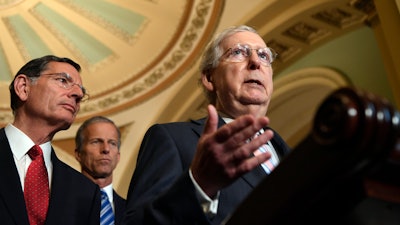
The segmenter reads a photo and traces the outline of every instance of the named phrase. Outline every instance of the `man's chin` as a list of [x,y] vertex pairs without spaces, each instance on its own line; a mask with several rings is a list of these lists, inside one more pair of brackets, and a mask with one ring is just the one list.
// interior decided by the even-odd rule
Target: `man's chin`
[[71,124],[64,126],[62,126],[60,130],[66,130],[70,128]]
[[244,103],[246,105],[261,105],[259,106],[265,105],[267,104],[267,100],[266,100],[265,96],[252,96],[250,97],[249,97],[243,100],[242,103]]
[[65,130],[69,129],[72,124],[74,120],[72,119],[64,119],[63,119],[61,124],[60,122],[60,130]]

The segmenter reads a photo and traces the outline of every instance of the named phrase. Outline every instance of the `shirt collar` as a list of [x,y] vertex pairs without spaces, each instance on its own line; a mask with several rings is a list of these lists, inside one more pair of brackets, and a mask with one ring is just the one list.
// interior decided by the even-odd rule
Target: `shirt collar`
[[[16,127],[11,124],[8,124],[5,128],[5,133],[9,142],[11,150],[16,159],[19,160],[26,155],[29,150],[34,146],[34,142],[24,133]],[[51,143],[50,141],[39,145],[42,149],[45,162],[49,162],[50,161],[51,149]]]
[[108,197],[110,202],[113,202],[113,188],[112,184],[110,184],[101,189],[102,191],[103,189],[104,193],[105,191]]
[[227,124],[233,121],[234,119],[229,117],[228,115],[219,111],[218,113],[224,121],[226,124]]
[[[229,117],[227,117],[227,115],[220,112],[219,113],[220,115],[226,124],[227,124],[233,121],[235,119],[233,119]],[[257,132],[260,134],[264,133],[264,129],[262,128]]]

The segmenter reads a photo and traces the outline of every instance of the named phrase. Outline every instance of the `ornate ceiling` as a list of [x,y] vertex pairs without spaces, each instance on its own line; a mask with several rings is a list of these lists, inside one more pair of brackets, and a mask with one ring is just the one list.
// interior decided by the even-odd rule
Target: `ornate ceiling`
[[0,126],[11,122],[13,117],[9,107],[9,96],[8,85],[19,68],[29,60],[47,54],[52,54],[72,58],[82,65],[82,79],[91,97],[89,101],[82,103],[77,119],[70,129],[57,134],[53,143],[59,157],[79,171],[79,166],[74,158],[74,135],[81,122],[92,115],[104,115],[113,119],[123,132],[121,159],[114,177],[114,186],[124,196],[135,165],[138,148],[144,133],[151,124],[158,122],[180,121],[201,116],[207,103],[198,84],[198,60],[205,45],[216,32],[233,25],[246,24],[256,28],[270,47],[274,48],[280,55],[274,64],[274,94],[268,114],[276,130],[292,145],[298,143],[309,130],[314,110],[323,97],[337,87],[352,84],[379,91],[382,95],[390,97],[392,93],[387,80],[379,50],[370,27],[379,22],[373,0],[239,0],[235,1],[189,0],[44,0],[0,0]]
[[[2,96],[8,96],[7,86],[18,69],[28,60],[48,54],[53,54],[72,58],[83,66],[82,75],[83,81],[91,97],[89,101],[82,104],[78,120],[99,112],[112,112],[144,101],[168,86],[184,73],[187,67],[193,64],[209,37],[202,34],[213,32],[223,5],[221,1],[188,1],[184,0],[164,1],[131,1],[127,2],[98,0],[37,0],[3,1],[0,9],[1,17],[0,29],[2,34],[0,38],[0,76]],[[9,98],[2,97],[0,104],[1,115],[0,121],[4,123],[11,120],[9,109]]]
[[[224,7],[224,1],[190,0],[159,1],[153,0],[120,1],[90,0],[37,0],[0,1],[1,22],[0,51],[0,92],[2,96],[8,96],[8,84],[19,68],[28,60],[48,54],[52,54],[69,57],[80,63],[83,67],[82,78],[91,97],[90,101],[83,103],[78,117],[78,121],[99,112],[110,113],[138,104],[159,93],[187,71],[196,61],[206,43],[217,26]],[[298,2],[298,10],[290,10],[287,1],[259,1],[261,6],[246,23],[257,28],[270,46],[279,52],[279,57],[274,66],[276,73],[323,43],[364,24],[373,20],[375,11],[370,1],[345,1],[317,1],[313,4]],[[2,97],[0,101],[0,124],[12,121],[8,97]],[[266,23],[265,14],[270,18]],[[285,10],[284,14],[278,10]]]

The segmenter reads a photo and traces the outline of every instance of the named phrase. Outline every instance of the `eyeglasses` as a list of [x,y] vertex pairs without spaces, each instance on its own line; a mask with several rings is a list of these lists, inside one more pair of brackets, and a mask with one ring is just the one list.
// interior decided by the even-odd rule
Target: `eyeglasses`
[[271,66],[271,63],[276,59],[277,55],[277,53],[272,49],[267,47],[265,48],[253,49],[248,45],[241,44],[237,44],[236,46],[230,48],[223,54],[221,58],[225,56],[224,60],[230,62],[243,62],[249,58],[252,54],[253,50],[255,50],[259,59],[260,59],[261,64],[265,66]]
[[47,76],[53,76],[53,78],[58,86],[68,90],[72,89],[73,86],[76,85],[80,88],[83,94],[82,99],[81,97],[80,101],[86,101],[89,97],[87,93],[85,88],[81,85],[77,83],[73,82],[73,80],[69,74],[67,73],[50,73],[48,74],[40,74],[42,77],[42,75]]

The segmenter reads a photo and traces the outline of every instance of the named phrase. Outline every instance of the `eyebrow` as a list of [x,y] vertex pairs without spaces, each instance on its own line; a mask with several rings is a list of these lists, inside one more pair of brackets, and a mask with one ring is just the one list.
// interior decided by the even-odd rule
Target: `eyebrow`
[[74,81],[70,74],[65,72],[55,72],[53,73],[46,73],[40,74],[40,76],[45,75],[57,75],[65,77],[67,80],[74,84],[78,85],[81,89],[84,95],[88,94],[86,89],[83,85],[84,84],[80,84]]

